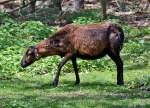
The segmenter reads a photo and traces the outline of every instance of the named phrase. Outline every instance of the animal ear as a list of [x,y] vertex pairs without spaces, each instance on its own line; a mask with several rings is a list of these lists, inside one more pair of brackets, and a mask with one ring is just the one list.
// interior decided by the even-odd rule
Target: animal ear
[[34,53],[36,58],[39,59],[40,57],[39,52],[38,54],[38,50],[39,49],[35,48]]
[[35,48],[35,46],[29,46],[29,49],[31,49]]
[[28,51],[29,56],[30,55],[34,53],[34,50],[35,46],[29,46]]
[[44,47],[49,49],[50,48],[60,48],[58,47],[62,46],[61,41],[59,39],[55,39],[55,40],[50,41],[48,44],[44,45]]

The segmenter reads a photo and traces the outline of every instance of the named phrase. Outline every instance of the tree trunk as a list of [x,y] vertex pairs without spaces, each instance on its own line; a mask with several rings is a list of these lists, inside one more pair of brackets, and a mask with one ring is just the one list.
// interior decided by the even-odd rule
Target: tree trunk
[[22,0],[22,6],[25,6],[26,5],[25,0]]
[[103,16],[103,20],[107,19],[107,4],[108,0],[100,0],[101,3]]
[[125,0],[122,0],[121,3],[122,11],[125,12],[126,11]]
[[73,3],[73,11],[77,11],[83,8],[84,8],[84,0],[74,0]]
[[30,0],[31,4],[30,2],[30,11],[31,13],[35,12],[36,4],[36,0]]
[[61,13],[62,10],[62,5],[61,7],[62,0],[52,0],[54,6],[58,7],[58,8]]

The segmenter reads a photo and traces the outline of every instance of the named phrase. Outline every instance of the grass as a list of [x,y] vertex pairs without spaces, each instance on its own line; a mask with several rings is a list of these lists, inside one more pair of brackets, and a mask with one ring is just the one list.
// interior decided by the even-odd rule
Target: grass
[[5,80],[1,80],[0,87],[0,107],[5,108],[61,108],[99,108],[101,107],[106,108],[110,107],[111,108],[128,108],[126,107],[133,108],[149,108],[150,106],[150,94],[148,91],[144,91],[138,88],[134,89],[132,89],[128,88],[128,83],[136,78],[137,78],[141,79],[143,75],[149,75],[150,71],[150,67],[145,67],[137,68],[137,70],[132,70],[131,65],[130,68],[126,67],[125,70],[124,74],[125,78],[125,84],[124,86],[120,86],[116,85],[116,76],[115,67],[112,72],[108,71],[105,72],[97,71],[86,73],[80,73],[81,80],[81,84],[77,86],[74,85],[74,73],[70,73],[62,74],[60,78],[59,86],[55,88],[49,85],[53,78],[52,74],[37,75],[33,75],[30,73],[18,73],[14,78]]

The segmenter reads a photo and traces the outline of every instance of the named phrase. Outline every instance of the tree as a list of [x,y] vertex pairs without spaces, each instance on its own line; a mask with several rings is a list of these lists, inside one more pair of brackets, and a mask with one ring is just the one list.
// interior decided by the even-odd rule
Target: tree
[[108,5],[110,1],[113,1],[111,0],[100,0],[101,5],[102,9],[103,16],[103,20],[107,19],[107,5]]
[[58,7],[59,11],[62,11],[62,5],[61,7],[62,3],[63,0],[51,0],[52,4],[57,7]]
[[107,4],[108,0],[100,0],[101,3],[103,16],[103,20],[107,19]]
[[21,0],[22,6],[22,8],[29,6],[30,10],[31,13],[35,12],[36,8],[36,1],[38,0]]
[[73,9],[74,11],[78,11],[79,9],[84,8],[84,0],[73,0]]
[[35,12],[36,6],[36,1],[38,0],[30,0],[30,10],[31,14],[33,12]]

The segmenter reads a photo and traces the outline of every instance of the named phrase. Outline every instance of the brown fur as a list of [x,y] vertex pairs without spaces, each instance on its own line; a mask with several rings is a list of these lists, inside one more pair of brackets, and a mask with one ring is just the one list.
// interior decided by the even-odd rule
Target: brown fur
[[96,59],[104,56],[108,54],[116,64],[117,68],[117,84],[123,84],[123,64],[119,54],[123,44],[124,38],[123,29],[122,31],[121,27],[115,24],[105,23],[100,23],[102,24],[82,25],[70,25],[72,24],[67,25],[62,28],[51,37],[47,39],[42,41],[38,44],[30,49],[34,50],[33,52],[34,56],[30,57],[32,58],[31,62],[30,60],[26,61],[25,57],[26,59],[29,55],[28,54],[29,49],[25,54],[22,60],[22,67],[25,67],[29,65],[40,58],[55,55],[59,55],[62,57],[64,57],[60,63],[58,67],[58,70],[55,79],[53,83],[54,86],[57,86],[59,78],[60,71],[63,65],[70,59],[72,60],[76,76],[76,83],[79,83],[80,81],[78,74],[76,61],[76,57],[78,57],[84,59]]

